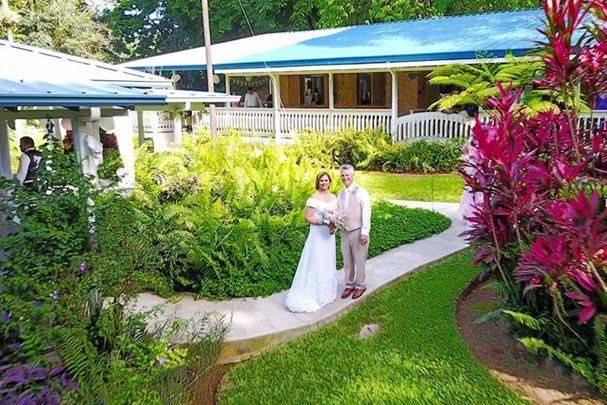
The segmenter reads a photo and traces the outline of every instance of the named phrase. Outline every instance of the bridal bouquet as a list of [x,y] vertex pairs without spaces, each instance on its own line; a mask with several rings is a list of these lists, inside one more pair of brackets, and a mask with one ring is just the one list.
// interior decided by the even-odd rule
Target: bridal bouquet
[[322,212],[323,220],[323,222],[330,224],[332,224],[338,229],[343,229],[343,225],[344,217],[338,210],[330,210],[330,209]]

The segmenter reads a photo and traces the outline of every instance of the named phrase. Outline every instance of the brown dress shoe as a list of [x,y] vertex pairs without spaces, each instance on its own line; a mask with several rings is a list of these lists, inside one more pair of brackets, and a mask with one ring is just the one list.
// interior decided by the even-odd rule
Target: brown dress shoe
[[363,288],[359,289],[355,289],[352,295],[352,299],[354,299],[354,300],[359,298],[365,293],[366,289],[367,288]]
[[342,299],[345,299],[349,297],[354,291],[354,289],[349,287],[343,291],[343,292],[341,296]]

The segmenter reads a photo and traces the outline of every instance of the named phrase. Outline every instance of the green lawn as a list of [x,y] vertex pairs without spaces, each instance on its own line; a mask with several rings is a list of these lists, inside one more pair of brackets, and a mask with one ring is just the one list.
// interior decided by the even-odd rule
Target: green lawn
[[405,200],[452,202],[459,202],[461,197],[464,182],[458,174],[394,174],[378,172],[358,172],[356,175],[356,181],[362,186],[368,189],[373,197],[398,199]]
[[[458,295],[477,272],[470,266],[471,252],[462,252],[392,285],[334,323],[307,336],[286,344],[250,361],[236,365],[224,379],[224,387],[221,397],[222,402],[242,404],[255,403],[451,403],[499,404],[524,403],[518,395],[501,385],[471,354],[466,344],[461,338],[454,320],[455,302]],[[363,324],[379,323],[382,329],[369,340],[361,341],[356,336]]]

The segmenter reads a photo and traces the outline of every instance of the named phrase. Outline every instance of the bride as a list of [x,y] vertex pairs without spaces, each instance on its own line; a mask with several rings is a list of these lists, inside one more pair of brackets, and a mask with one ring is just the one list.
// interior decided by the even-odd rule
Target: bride
[[290,312],[313,312],[318,310],[335,299],[337,290],[337,281],[335,277],[336,267],[336,261],[335,226],[326,219],[326,213],[331,210],[337,211],[337,197],[329,192],[332,180],[330,175],[326,172],[320,172],[316,178],[316,186],[317,192],[307,200],[305,216],[306,222],[310,224],[310,230],[298,266],[293,282],[286,299],[286,305]]

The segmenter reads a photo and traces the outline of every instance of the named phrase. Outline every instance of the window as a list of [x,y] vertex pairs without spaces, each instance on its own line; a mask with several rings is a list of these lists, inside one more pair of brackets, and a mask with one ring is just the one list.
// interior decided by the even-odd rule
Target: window
[[357,101],[358,105],[367,105],[384,106],[386,102],[386,74],[382,72],[383,73],[362,73],[357,75]]
[[305,106],[324,105],[326,99],[325,95],[324,80],[324,76],[302,76],[301,81],[300,89],[301,99],[301,104]]

